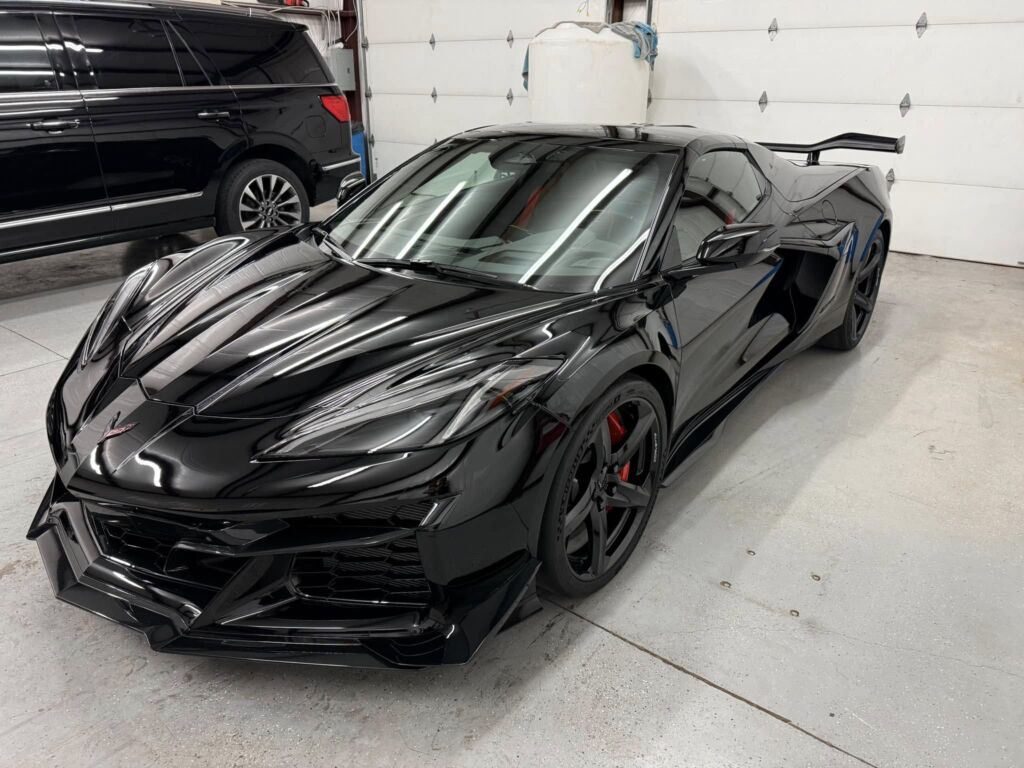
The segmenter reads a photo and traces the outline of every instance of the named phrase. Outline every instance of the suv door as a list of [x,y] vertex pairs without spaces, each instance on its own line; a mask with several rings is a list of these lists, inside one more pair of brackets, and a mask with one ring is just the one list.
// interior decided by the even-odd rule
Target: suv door
[[[674,300],[684,375],[679,378],[678,415],[681,421],[694,415],[729,391],[760,360],[750,358],[747,352],[766,321],[758,316],[758,306],[779,263],[775,258],[753,264],[720,271],[699,272],[681,287]],[[674,227],[678,242],[678,257],[684,262],[696,259],[697,250],[704,238],[730,224],[764,220],[767,184],[745,152],[735,149],[716,149],[689,158],[679,203],[674,215]],[[700,372],[691,376],[684,374],[687,370]],[[774,333],[777,329],[773,326],[764,331]]]
[[109,226],[107,201],[84,101],[68,76],[67,65],[50,15],[5,11],[0,24],[0,204],[0,262],[31,255],[36,247],[100,232]]
[[116,229],[125,230],[212,216],[216,200],[216,182],[219,169],[246,146],[246,136],[235,97],[216,72],[203,65],[176,30],[172,15],[123,13],[105,9],[100,12],[56,13],[56,18],[69,51],[80,58],[76,73],[91,119]]

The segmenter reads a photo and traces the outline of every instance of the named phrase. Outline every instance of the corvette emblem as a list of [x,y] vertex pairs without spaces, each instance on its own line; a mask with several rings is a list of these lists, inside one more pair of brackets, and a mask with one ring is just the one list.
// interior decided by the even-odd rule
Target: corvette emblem
[[134,428],[137,424],[134,422],[129,422],[107,430],[100,438],[101,441],[123,434]]

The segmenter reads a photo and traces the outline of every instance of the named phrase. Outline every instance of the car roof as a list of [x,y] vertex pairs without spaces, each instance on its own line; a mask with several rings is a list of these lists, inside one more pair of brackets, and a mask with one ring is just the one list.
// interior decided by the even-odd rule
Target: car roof
[[236,7],[198,2],[191,0],[0,0],[0,8],[16,8],[42,11],[59,10],[101,10],[124,11],[139,10],[175,12],[185,15],[214,15],[225,16],[237,21],[249,17],[276,22],[289,27],[296,27],[295,23],[277,17],[270,11],[276,6],[256,7]]
[[746,145],[745,141],[731,135],[710,131],[687,125],[627,124],[613,125],[543,123],[524,123],[486,126],[465,131],[457,136],[464,137],[494,137],[508,135],[519,135],[565,137],[621,142],[638,142],[683,149],[696,141],[704,146],[719,145],[733,146]]

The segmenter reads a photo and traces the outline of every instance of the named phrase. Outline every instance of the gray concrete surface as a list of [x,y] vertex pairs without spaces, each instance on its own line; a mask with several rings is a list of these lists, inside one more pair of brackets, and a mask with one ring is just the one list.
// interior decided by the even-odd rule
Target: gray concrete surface
[[67,356],[114,282],[81,282],[129,268],[146,253],[138,244],[134,255],[118,248],[0,268],[0,286],[20,296],[0,302],[0,675],[0,765],[431,766],[574,765],[599,766],[1024,766],[1024,355],[1024,271],[893,254],[876,316],[865,342],[850,355],[812,350],[786,366],[732,416],[721,439],[679,484],[663,493],[639,551],[614,583],[592,599],[562,606],[547,602],[544,612],[501,634],[466,667],[420,672],[373,672],[197,659],[153,654],[140,636],[53,600],[33,544],[22,535],[53,471],[43,432],[43,404]]

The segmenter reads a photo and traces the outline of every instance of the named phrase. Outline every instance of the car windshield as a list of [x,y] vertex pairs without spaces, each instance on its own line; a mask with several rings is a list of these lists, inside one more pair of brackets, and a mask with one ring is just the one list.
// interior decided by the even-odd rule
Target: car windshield
[[426,152],[398,170],[356,205],[341,210],[324,224],[332,241],[351,258],[371,263],[375,260],[406,260],[458,267],[464,274],[481,273],[490,278],[549,291],[587,292],[631,281],[674,161],[673,156],[649,151],[598,147],[572,142],[508,137],[452,142]]

